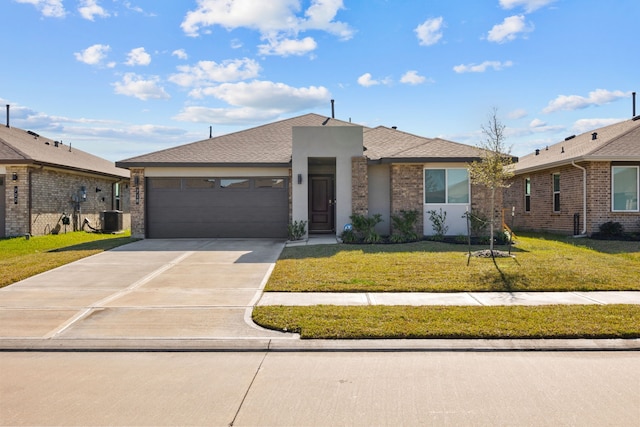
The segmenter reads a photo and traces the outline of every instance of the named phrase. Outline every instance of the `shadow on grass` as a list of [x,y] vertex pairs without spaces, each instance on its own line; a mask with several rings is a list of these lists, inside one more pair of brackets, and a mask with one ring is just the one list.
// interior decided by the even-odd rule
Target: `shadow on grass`
[[[529,287],[529,280],[525,274],[519,273],[509,273],[502,270],[496,261],[496,258],[491,258],[496,269],[497,274],[490,272],[485,273],[479,277],[479,282],[488,284],[493,291],[507,291],[505,292],[520,291]],[[513,260],[516,264],[520,265],[514,257]]]
[[[346,244],[302,246],[285,248],[279,259],[329,258],[340,252],[360,252],[364,254],[393,253],[407,253],[424,252],[439,253],[446,252],[464,254],[469,253],[469,246],[465,244],[457,244],[424,240],[418,242],[394,244]],[[471,252],[487,248],[487,245],[471,245]],[[511,252],[526,252],[528,251],[512,245]],[[508,251],[508,246],[496,246],[497,250]]]
[[115,238],[99,240],[69,246],[61,248],[54,249],[47,252],[60,252],[75,251],[98,250],[108,250],[127,244],[128,244],[136,241],[140,239],[129,237],[118,237],[120,238]]

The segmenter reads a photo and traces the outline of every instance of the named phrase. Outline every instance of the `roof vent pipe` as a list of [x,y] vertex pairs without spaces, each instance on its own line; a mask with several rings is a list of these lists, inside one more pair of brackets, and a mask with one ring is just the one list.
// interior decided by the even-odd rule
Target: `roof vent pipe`
[[540,153],[540,149],[536,149],[535,151],[535,155],[538,156]]
[[636,92],[632,92],[632,117],[635,117],[636,115]]
[[10,105],[8,104],[6,104],[6,127],[9,128],[10,128]]
[[596,140],[597,138],[597,134],[598,136],[597,132],[593,132],[592,135],[592,140]]
[[331,99],[331,118],[333,119],[335,118],[334,99]]
[[213,138],[212,137],[212,126],[210,126],[210,130],[209,139]]

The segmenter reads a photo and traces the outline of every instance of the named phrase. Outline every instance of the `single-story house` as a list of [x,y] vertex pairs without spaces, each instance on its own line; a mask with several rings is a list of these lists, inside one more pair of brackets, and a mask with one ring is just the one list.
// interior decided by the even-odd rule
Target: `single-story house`
[[52,234],[92,228],[113,231],[130,228],[129,197],[129,171],[116,167],[114,163],[30,131],[9,126],[8,120],[7,125],[0,128],[0,237]]
[[480,206],[484,199],[484,193],[470,185],[466,164],[480,158],[478,148],[436,138],[426,138],[383,126],[371,128],[315,114],[308,114],[296,117],[120,161],[115,165],[131,170],[132,188],[131,194],[132,232],[134,236],[153,238],[209,237],[287,237],[288,224],[294,221],[307,221],[307,232],[341,234],[352,214],[381,215],[384,221],[377,228],[381,234],[390,234],[391,215],[404,210],[417,210],[420,215],[418,231],[427,235],[434,234],[426,212],[442,208],[448,215],[449,234],[466,234],[465,211]]
[[538,150],[521,158],[514,166],[515,174],[511,182],[512,186],[504,191],[503,208],[516,210],[513,222],[515,229],[557,232],[578,235],[588,235],[599,231],[600,225],[609,221],[618,222],[628,231],[638,231],[640,227],[640,115],[630,119],[578,135],[572,135],[558,143]]

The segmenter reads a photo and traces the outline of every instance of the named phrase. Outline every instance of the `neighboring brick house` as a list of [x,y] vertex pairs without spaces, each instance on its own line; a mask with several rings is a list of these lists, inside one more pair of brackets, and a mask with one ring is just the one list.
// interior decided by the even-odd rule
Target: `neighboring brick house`
[[203,237],[287,237],[287,224],[292,221],[308,221],[308,232],[341,234],[353,213],[369,216],[380,213],[383,220],[376,230],[383,235],[391,233],[391,216],[403,210],[418,210],[420,217],[417,230],[425,235],[434,234],[426,211],[442,209],[446,211],[450,235],[466,234],[465,211],[483,205],[482,193],[469,184],[467,163],[481,158],[478,148],[436,138],[426,138],[383,126],[370,128],[315,114],[301,116],[120,161],[115,164],[131,171],[132,183],[131,200],[132,234],[139,237],[158,238]]
[[[90,228],[114,230],[118,228],[126,229],[130,227],[129,200],[129,171],[116,167],[114,163],[53,140],[41,136],[34,132],[7,126],[0,126],[0,237],[53,234]],[[107,210],[107,223],[103,222]]]
[[567,138],[563,141],[520,158],[514,169],[515,175],[511,182],[512,186],[504,191],[504,208],[510,210],[515,206],[514,229],[546,231],[580,235],[588,235],[599,231],[600,225],[609,221],[621,223],[627,231],[640,231],[640,207],[639,203],[640,179],[640,115],[632,119]]

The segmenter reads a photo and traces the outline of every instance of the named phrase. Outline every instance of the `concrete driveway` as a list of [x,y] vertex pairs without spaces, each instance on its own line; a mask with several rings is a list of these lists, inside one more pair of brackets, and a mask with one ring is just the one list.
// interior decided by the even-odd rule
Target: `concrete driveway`
[[183,347],[196,348],[212,341],[248,340],[260,345],[262,340],[298,338],[296,334],[287,334],[266,330],[252,323],[250,313],[285,243],[271,240],[217,239],[177,239],[173,240],[143,240],[69,264],[0,289],[0,348],[108,348]]

